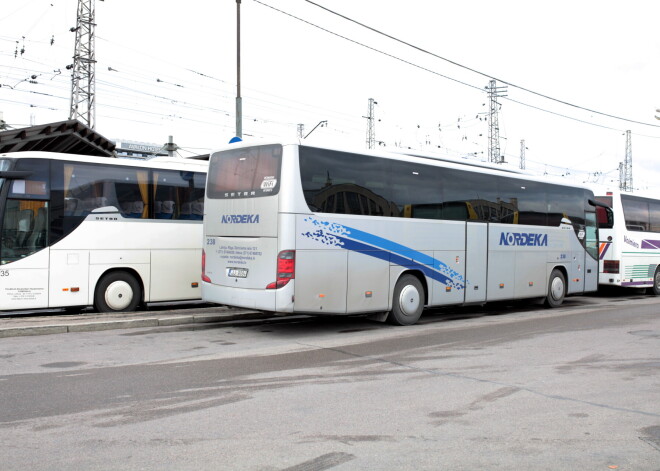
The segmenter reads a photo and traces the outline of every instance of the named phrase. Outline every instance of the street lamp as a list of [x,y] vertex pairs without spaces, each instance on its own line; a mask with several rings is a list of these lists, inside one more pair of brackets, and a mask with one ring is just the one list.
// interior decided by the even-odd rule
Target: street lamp
[[242,99],[241,95],[240,68],[240,10],[241,0],[236,0],[237,8],[237,85],[236,108],[236,137],[242,138]]
[[322,120],[308,133],[304,137],[303,139],[305,139],[316,129],[320,126],[323,127],[324,125],[327,126],[327,120]]

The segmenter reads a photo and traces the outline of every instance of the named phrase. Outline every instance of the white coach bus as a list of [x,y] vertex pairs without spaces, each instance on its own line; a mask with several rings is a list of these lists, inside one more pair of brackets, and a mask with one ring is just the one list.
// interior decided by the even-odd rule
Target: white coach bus
[[597,228],[592,191],[497,169],[486,165],[451,162],[422,156],[377,152],[354,152],[293,144],[250,145],[242,143],[211,154],[205,203],[202,297],[209,302],[282,313],[333,314],[371,313],[378,319],[401,325],[416,323],[425,306],[479,304],[494,300],[544,298],[549,306],[560,306],[565,296],[598,289]]
[[638,196],[617,191],[607,191],[605,195],[596,197],[597,201],[612,208],[612,216],[608,217],[606,211],[598,211],[600,243],[599,247],[600,269],[599,284],[604,285],[637,288],[648,288],[653,295],[660,295],[660,200]]
[[147,161],[41,152],[0,153],[0,311],[30,309],[92,306],[103,312],[130,311],[147,302],[200,299],[201,251],[204,186],[208,162],[188,159],[156,158]]

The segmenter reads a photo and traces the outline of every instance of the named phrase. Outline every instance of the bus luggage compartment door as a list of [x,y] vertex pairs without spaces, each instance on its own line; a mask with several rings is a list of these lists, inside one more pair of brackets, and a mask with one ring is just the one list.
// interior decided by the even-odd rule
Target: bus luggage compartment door
[[295,312],[346,314],[348,251],[341,249],[339,250],[297,250],[296,256],[295,303]]
[[488,238],[488,224],[467,222],[466,225],[466,236],[465,277],[466,281],[465,292],[465,303],[471,303],[486,302],[487,288]]

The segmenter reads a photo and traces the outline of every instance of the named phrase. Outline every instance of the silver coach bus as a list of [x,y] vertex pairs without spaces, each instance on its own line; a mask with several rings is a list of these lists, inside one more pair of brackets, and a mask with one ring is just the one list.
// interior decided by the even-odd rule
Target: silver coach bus
[[459,162],[419,155],[343,150],[282,143],[258,145],[240,143],[211,154],[205,203],[202,297],[206,301],[273,312],[340,315],[364,313],[402,326],[416,323],[425,306],[479,304],[494,300],[544,298],[548,307],[560,306],[565,296],[597,290],[598,277],[598,238],[593,193],[585,188],[558,183],[477,163]]

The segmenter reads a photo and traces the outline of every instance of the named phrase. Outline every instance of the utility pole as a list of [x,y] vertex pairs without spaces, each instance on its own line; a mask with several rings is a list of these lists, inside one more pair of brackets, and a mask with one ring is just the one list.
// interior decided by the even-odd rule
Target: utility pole
[[298,138],[303,138],[304,136],[304,124],[298,124],[297,127],[297,134]]
[[489,84],[486,88],[488,91],[490,104],[489,117],[488,150],[489,162],[494,163],[503,163],[504,161],[503,157],[500,152],[498,115],[498,110],[500,106],[499,102],[497,102],[497,98],[506,97],[507,86],[496,87],[496,80],[490,80]]
[[626,134],[626,147],[625,158],[624,162],[620,166],[620,190],[624,191],[633,192],[632,161],[632,154],[631,131],[627,129]]
[[236,108],[236,137],[243,139],[242,138],[242,108],[241,85],[241,73],[240,34],[240,10],[241,0],[236,0],[237,8],[237,85]]
[[525,149],[526,151],[525,143],[525,139],[521,140],[520,157],[520,169],[525,169]]
[[95,128],[95,35],[95,0],[78,0],[77,20],[76,27],[69,30],[76,33],[75,41],[74,60],[72,65],[66,67],[72,70],[72,87],[69,119],[78,119],[92,129]]
[[366,143],[368,149],[373,149],[375,144],[375,134],[374,111],[374,105],[378,103],[371,97],[368,101],[368,116],[363,117],[368,120],[367,125]]

